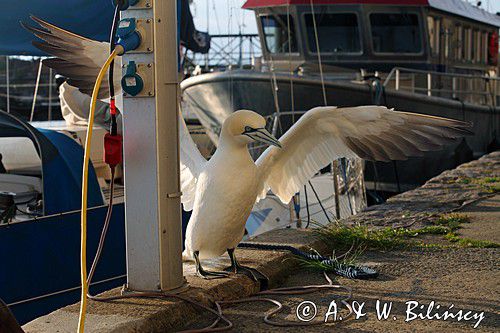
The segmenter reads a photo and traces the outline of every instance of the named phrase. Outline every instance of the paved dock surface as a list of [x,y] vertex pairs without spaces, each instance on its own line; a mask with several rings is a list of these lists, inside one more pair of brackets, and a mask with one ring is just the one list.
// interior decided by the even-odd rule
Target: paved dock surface
[[470,217],[474,223],[463,225],[460,231],[460,235],[468,238],[485,240],[497,243],[500,243],[500,231],[499,227],[500,217],[500,204],[499,195],[493,197],[478,201],[460,210],[463,213]]
[[[366,252],[358,261],[378,268],[380,275],[376,280],[364,281],[339,278],[335,282],[353,288],[353,301],[366,302],[365,309],[367,315],[357,320],[349,319],[339,323],[329,323],[311,327],[277,328],[263,323],[263,314],[273,306],[251,303],[228,307],[224,312],[234,324],[233,332],[321,332],[339,329],[350,332],[499,332],[499,303],[500,288],[499,248],[472,248],[465,246],[435,247],[421,249]],[[457,237],[499,243],[500,204],[499,188],[500,170],[500,151],[441,174],[419,188],[394,197],[384,204],[372,207],[356,216],[342,221],[346,225],[365,225],[371,228],[399,227],[418,228],[427,226],[438,216],[452,211],[467,214],[470,220],[457,231]],[[211,323],[214,318],[186,303],[169,299],[131,299],[107,303],[89,302],[87,326],[86,332],[169,332],[202,327]],[[326,283],[320,272],[303,271],[287,252],[238,249],[237,254],[243,264],[257,268],[270,277],[270,287]],[[191,288],[183,294],[213,307],[213,301],[243,298],[253,295],[260,288],[248,278],[240,275],[225,279],[206,281],[193,276],[193,264],[185,264],[185,276]],[[406,301],[416,300],[424,308],[433,300],[446,310],[452,303],[457,310],[472,311],[469,315],[483,313],[484,317],[477,329],[473,330],[474,321],[415,320],[405,323]],[[79,305],[75,304],[56,311],[22,326],[26,332],[76,332]],[[285,229],[270,232],[258,237],[256,241],[297,246],[324,251],[328,246],[314,237],[310,230]],[[318,317],[324,316],[329,304],[340,293],[323,292],[313,294],[289,297],[279,296],[286,306],[274,320],[298,321],[294,310],[301,301],[308,300],[317,304]],[[393,303],[392,320],[380,321],[376,319],[375,304],[377,300]],[[227,258],[211,264],[220,267],[228,265]],[[108,291],[106,295],[119,295],[119,289]],[[424,241],[433,243],[438,240],[431,237]]]
[[[359,260],[379,269],[380,275],[378,279],[367,281],[351,280],[338,277],[335,282],[353,289],[353,300],[365,304],[366,317],[334,324],[331,315],[327,324],[307,327],[294,327],[286,328],[286,332],[321,332],[339,330],[343,332],[474,332],[498,332],[500,328],[500,265],[500,248],[450,248],[404,251],[368,252]],[[470,218],[470,222],[458,233],[471,238],[497,241],[500,234],[500,195],[477,202],[463,210]],[[284,327],[275,327],[264,323],[263,318],[266,312],[273,309],[273,305],[251,302],[245,304],[226,306],[224,313],[236,326],[227,332],[284,332]],[[472,329],[477,320],[457,322],[450,318],[446,321],[440,320],[415,320],[405,323],[407,306],[405,302],[414,300],[427,307],[432,300],[445,311],[453,303],[455,312],[461,309],[480,313],[484,311],[484,318],[476,329]],[[317,318],[324,320],[332,299],[337,301],[346,293],[326,292],[318,292],[308,295],[272,297],[282,302],[285,306],[281,313],[274,319],[283,323],[287,321],[297,322],[296,310],[300,303],[307,300],[315,303],[317,307]],[[321,273],[314,271],[300,270],[289,277],[282,286],[288,287],[305,285],[324,284],[325,280]],[[390,320],[377,320],[376,300],[386,303],[393,302]],[[213,316],[201,315],[195,322],[188,325],[183,329],[199,328],[211,324]]]

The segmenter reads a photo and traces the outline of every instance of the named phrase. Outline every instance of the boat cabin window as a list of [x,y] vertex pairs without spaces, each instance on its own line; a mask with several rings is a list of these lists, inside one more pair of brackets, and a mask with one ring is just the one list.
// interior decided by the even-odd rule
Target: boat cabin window
[[476,29],[458,24],[455,27],[454,42],[455,40],[455,59],[462,62],[471,62],[481,64],[488,64],[488,41],[489,35],[487,31]]
[[475,31],[475,46],[476,50],[475,57],[475,62],[477,63],[481,63],[482,61],[482,35],[481,31],[477,30],[479,31]]
[[459,24],[456,28],[456,59],[459,60],[463,59],[464,41],[463,34],[464,36],[464,30],[462,26],[460,25]]
[[472,59],[472,30],[471,28],[467,28],[463,31],[465,31],[465,55],[464,59],[468,61],[471,61]]
[[452,39],[453,33],[451,28],[445,28],[443,34],[444,32],[444,55],[446,59],[449,59],[450,57],[450,51],[452,47]]
[[482,41],[482,56],[483,54],[482,62],[485,64],[489,63],[488,62],[488,32],[483,32]]
[[269,53],[294,53],[298,52],[296,38],[294,21],[292,16],[288,15],[271,15],[267,16],[262,16],[261,19],[262,27],[265,38],[265,45]]
[[314,17],[316,22],[313,19],[312,14],[305,14],[305,20],[307,31],[307,40],[310,52],[317,53],[317,48],[314,24],[316,23],[320,53],[361,53],[360,33],[357,15],[353,13],[316,13]]
[[370,18],[371,28],[374,52],[379,53],[400,53],[413,54],[422,52],[422,41],[418,15],[414,14],[384,13],[371,13]]
[[433,56],[438,56],[440,48],[440,39],[441,21],[439,18],[435,18],[431,16],[428,16],[427,19],[428,23],[429,39],[429,43],[431,50]]
[[485,54],[486,50],[485,44],[487,43],[487,38],[484,31],[478,30],[477,35],[477,45],[478,49],[477,54],[477,62],[482,64],[486,64],[485,58],[486,60],[486,58]]
[[473,47],[474,51],[473,55],[473,59],[472,59],[474,63],[479,63],[481,58],[481,45],[480,47],[481,39],[481,35],[480,31],[476,30],[474,30],[473,35]]

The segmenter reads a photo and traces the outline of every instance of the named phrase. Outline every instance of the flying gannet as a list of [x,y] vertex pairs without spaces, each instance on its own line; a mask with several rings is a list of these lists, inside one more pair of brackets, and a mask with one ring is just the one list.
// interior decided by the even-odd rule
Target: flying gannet
[[[404,160],[412,156],[422,156],[425,151],[434,151],[464,135],[470,134],[470,123],[420,114],[395,111],[381,106],[342,107],[318,107],[308,111],[278,141],[265,128],[265,119],[256,112],[245,110],[236,111],[224,121],[218,147],[209,162],[203,157],[191,138],[182,117],[180,117],[180,152],[182,201],[185,211],[193,210],[187,229],[184,256],[195,260],[198,275],[206,278],[224,276],[226,272],[211,272],[203,269],[200,260],[219,256],[227,251],[231,259],[231,271],[248,273],[255,278],[258,272],[237,263],[234,250],[243,237],[246,222],[255,203],[272,191],[285,204],[319,170],[338,158],[357,156],[364,159],[379,161]],[[38,48],[57,57],[43,62],[61,74],[70,78],[69,84],[76,86],[83,92],[90,93],[96,76],[109,51],[109,44],[84,38],[33,17],[43,30],[24,26],[45,42],[33,42]],[[271,144],[255,162],[251,157],[247,145],[255,141]],[[120,73],[119,61],[116,61],[115,73]],[[100,96],[107,97],[107,90],[102,90]],[[115,86],[119,87],[119,76],[117,76]]]

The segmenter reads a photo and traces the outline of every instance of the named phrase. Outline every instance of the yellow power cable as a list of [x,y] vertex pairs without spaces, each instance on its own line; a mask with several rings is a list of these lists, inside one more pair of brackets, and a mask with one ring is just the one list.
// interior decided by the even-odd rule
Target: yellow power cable
[[99,73],[94,86],[91,100],[89,116],[88,117],[88,125],[85,144],[82,177],[82,195],[81,218],[81,282],[82,286],[78,330],[79,333],[83,333],[84,331],[86,313],[88,284],[87,283],[86,250],[87,232],[87,205],[88,183],[88,169],[90,157],[90,152],[93,128],[95,109],[99,90],[103,79],[109,68],[111,63],[118,54],[118,50],[116,48],[110,55],[102,67]]

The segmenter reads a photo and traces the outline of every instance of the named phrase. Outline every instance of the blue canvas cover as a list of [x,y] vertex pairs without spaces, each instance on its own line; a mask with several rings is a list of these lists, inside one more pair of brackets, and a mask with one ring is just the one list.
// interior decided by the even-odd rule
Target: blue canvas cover
[[[56,148],[59,153],[49,160],[42,161],[43,165],[43,178],[44,198],[45,214],[48,215],[56,213],[78,210],[81,208],[81,185],[83,158],[83,149],[79,144],[69,137],[61,133],[52,130],[38,129]],[[88,207],[92,207],[99,206],[104,204],[102,195],[98,181],[93,167],[90,161],[89,168]]]
[[2,32],[0,35],[0,54],[9,55],[46,55],[32,45],[33,35],[21,27],[19,22],[22,21],[26,22],[30,21],[29,15],[32,14],[63,28],[86,37],[101,41],[109,39],[109,33],[112,22],[113,12],[114,9],[111,0],[0,0],[0,17],[2,24]]
[[[42,174],[44,209],[44,215],[49,215],[81,209],[81,181],[83,157],[83,148],[69,137],[61,133],[49,130],[37,130],[27,123],[4,111],[0,111],[0,137],[26,137],[32,140],[39,155],[42,163]],[[89,207],[103,205],[103,198],[93,166],[89,164],[89,180],[88,203]]]
[[[0,36],[0,55],[21,55],[44,56],[48,55],[32,46],[33,35],[21,27],[19,21],[30,22],[30,15],[34,15],[64,29],[94,40],[105,41],[109,40],[114,8],[111,0],[0,0],[0,20],[2,24],[2,32]],[[210,47],[210,36],[206,33],[196,31],[190,9],[188,0],[178,0],[179,37],[183,45],[194,52],[207,53]]]

